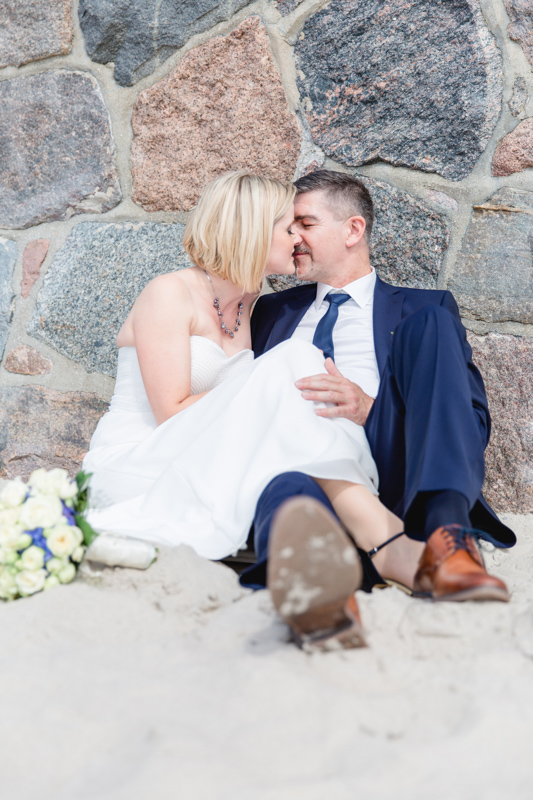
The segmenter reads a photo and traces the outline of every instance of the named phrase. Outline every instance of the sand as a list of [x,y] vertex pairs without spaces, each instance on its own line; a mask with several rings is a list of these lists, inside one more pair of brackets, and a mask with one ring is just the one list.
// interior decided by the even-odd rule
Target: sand
[[507,581],[513,595],[510,604],[440,604],[410,599],[394,588],[358,596],[370,646],[366,649],[306,655],[287,642],[287,631],[274,613],[267,592],[242,591],[232,570],[203,560],[187,547],[161,551],[159,561],[147,571],[84,568],[76,583],[0,607],[2,642],[0,657],[0,783],[2,800],[271,800],[355,800],[359,798],[406,800],[490,800],[494,798],[531,799],[533,792],[533,517],[505,516],[520,534],[517,548],[486,554],[490,569]]

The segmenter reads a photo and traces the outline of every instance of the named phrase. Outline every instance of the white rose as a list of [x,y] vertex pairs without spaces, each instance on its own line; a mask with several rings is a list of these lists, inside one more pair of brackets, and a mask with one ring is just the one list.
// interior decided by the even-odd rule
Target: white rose
[[21,596],[29,596],[42,590],[44,586],[47,575],[45,568],[38,570],[23,570],[15,576],[15,583]]
[[55,574],[51,574],[46,578],[44,586],[44,590],[46,590],[54,587],[58,585],[59,585],[60,582],[58,578]]
[[36,495],[28,499],[23,505],[20,510],[20,523],[25,530],[32,530],[39,527],[45,528],[52,527],[62,519],[62,508],[61,501],[56,496],[50,495]]
[[36,493],[48,494],[49,481],[47,472],[43,467],[32,472],[28,480],[28,485]]
[[32,545],[33,541],[32,536],[27,533],[23,533],[19,535],[16,546],[16,550],[20,551],[25,549]]
[[0,510],[0,528],[4,526],[10,526],[18,524],[20,511],[20,507],[16,508]]
[[18,554],[15,550],[7,549],[0,548],[0,564],[7,565],[13,565],[18,559]]
[[49,559],[46,565],[47,570],[52,574],[56,574],[62,570],[65,565],[69,563],[68,558],[64,559],[55,557],[50,559]]
[[25,570],[39,570],[43,568],[44,564],[44,560],[45,552],[43,548],[33,545],[23,551],[21,556],[22,568]]
[[7,569],[0,569],[0,599],[9,600],[13,599],[18,594],[18,590],[15,578]]
[[82,561],[85,551],[85,547],[84,547],[80,545],[76,549],[72,554],[71,557],[72,561],[78,563]]
[[63,568],[57,575],[60,582],[64,584],[71,582],[74,578],[76,574],[76,568],[73,563],[69,562]]
[[21,505],[26,496],[28,489],[25,483],[18,477],[11,481],[9,481],[5,486],[0,493],[0,501],[4,508],[15,508]]
[[75,526],[71,526],[64,524],[54,527],[47,536],[47,546],[54,556],[61,557],[66,557],[71,555],[81,543],[83,539],[80,529]]
[[4,549],[15,550],[19,549],[19,542],[24,529],[19,525],[2,525],[0,528],[0,546]]
[[32,494],[56,495],[64,499],[70,498],[76,494],[77,488],[75,484],[74,493],[72,490],[71,481],[66,470],[57,468],[48,471],[41,469],[35,470],[30,476],[28,483],[32,489]]
[[60,498],[66,501],[72,499],[77,496],[78,491],[78,487],[76,481],[68,478],[63,481],[59,489],[58,493]]

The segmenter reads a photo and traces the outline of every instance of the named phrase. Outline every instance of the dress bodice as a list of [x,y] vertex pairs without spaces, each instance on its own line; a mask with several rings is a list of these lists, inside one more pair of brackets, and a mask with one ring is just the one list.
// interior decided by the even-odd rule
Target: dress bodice
[[[253,351],[249,349],[243,350],[229,357],[220,346],[213,341],[204,337],[194,335],[190,337],[191,357],[191,394],[197,394],[211,390],[243,366],[254,360]],[[120,347],[118,354],[118,368],[114,394],[110,406],[110,410],[151,412],[150,405],[146,394],[135,347]]]

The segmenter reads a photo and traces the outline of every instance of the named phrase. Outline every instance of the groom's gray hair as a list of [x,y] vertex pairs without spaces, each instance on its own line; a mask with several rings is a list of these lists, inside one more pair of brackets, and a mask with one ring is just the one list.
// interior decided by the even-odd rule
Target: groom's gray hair
[[296,180],[295,184],[298,195],[314,191],[322,191],[326,193],[336,213],[344,217],[349,216],[360,216],[364,218],[366,225],[365,234],[368,242],[372,230],[374,219],[374,207],[369,191],[360,180],[351,175],[331,170],[317,170]]

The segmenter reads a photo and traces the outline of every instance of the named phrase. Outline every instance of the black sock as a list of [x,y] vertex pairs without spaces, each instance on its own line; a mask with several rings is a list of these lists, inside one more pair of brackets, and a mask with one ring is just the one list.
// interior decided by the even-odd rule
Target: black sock
[[424,541],[440,526],[451,524],[458,524],[464,527],[471,527],[469,515],[469,505],[465,496],[459,492],[452,490],[445,490],[432,492],[422,492],[418,494],[409,511],[405,521],[406,531],[410,537]]

